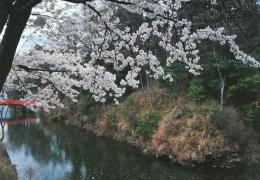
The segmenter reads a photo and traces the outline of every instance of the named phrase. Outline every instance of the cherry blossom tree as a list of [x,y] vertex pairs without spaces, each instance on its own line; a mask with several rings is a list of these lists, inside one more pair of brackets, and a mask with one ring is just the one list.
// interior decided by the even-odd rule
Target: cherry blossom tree
[[[225,32],[224,27],[212,28],[208,26],[200,29],[195,29],[189,19],[183,18],[180,12],[190,0],[177,0],[173,1],[163,0],[158,1],[126,0],[64,0],[69,3],[60,3],[56,1],[19,0],[11,3],[7,0],[0,3],[0,9],[6,9],[7,3],[15,13],[1,11],[0,30],[4,32],[0,47],[0,88],[2,89],[5,81],[5,89],[19,89],[26,92],[25,100],[35,100],[38,107],[42,107],[47,110],[62,105],[59,100],[59,92],[76,101],[80,88],[89,91],[95,100],[105,102],[109,96],[117,103],[119,98],[124,94],[127,87],[138,88],[139,84],[138,76],[141,71],[156,79],[160,77],[169,81],[173,80],[170,74],[165,73],[164,67],[174,65],[174,62],[179,61],[185,64],[188,71],[196,76],[203,70],[199,62],[200,58],[198,45],[205,41],[209,41],[227,47],[236,59],[255,67],[260,67],[259,62],[249,55],[241,51],[235,41],[237,36]],[[41,37],[35,38],[37,42],[37,50],[22,52],[15,55],[19,40],[27,22],[29,26],[38,25],[34,28]],[[118,15],[119,10],[142,18],[141,22],[136,23],[135,26],[125,24]],[[209,0],[204,2],[208,8],[214,9],[218,2],[217,0]],[[162,62],[155,51],[159,48],[168,56]],[[118,77],[118,72],[122,72],[123,76]],[[35,6],[34,12],[30,10]],[[153,47],[156,42],[158,47]]]

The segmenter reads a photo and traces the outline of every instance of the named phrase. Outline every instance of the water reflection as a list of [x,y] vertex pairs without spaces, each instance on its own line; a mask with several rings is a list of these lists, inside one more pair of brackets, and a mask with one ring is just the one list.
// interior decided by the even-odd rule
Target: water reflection
[[12,162],[16,164],[20,179],[60,180],[67,179],[79,180],[83,179],[110,180],[184,180],[206,180],[210,179],[215,180],[255,180],[260,179],[259,166],[249,167],[242,167],[237,169],[227,170],[218,170],[220,169],[210,170],[205,169],[199,170],[190,170],[177,167],[166,162],[144,156],[136,149],[120,143],[115,142],[88,134],[77,128],[70,128],[59,125],[38,121],[29,125],[21,124],[9,126],[7,129],[5,143]]
[[12,119],[4,120],[5,123],[9,126],[16,125],[20,125],[31,126],[33,124],[37,124],[38,122],[37,118],[28,118],[24,119]]
[[3,119],[9,119],[11,116],[11,114],[9,106],[6,106],[0,105],[0,118]]

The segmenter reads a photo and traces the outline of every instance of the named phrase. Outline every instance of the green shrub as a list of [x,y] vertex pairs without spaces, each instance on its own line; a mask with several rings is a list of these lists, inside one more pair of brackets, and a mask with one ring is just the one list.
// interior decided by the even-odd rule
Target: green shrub
[[122,119],[125,119],[129,124],[131,126],[135,128],[137,124],[137,120],[138,110],[139,112],[138,107],[137,102],[136,102],[131,98],[126,98],[124,102],[122,103],[120,107],[119,112],[124,118]]
[[190,98],[197,103],[201,103],[203,99],[204,101],[205,97],[205,91],[201,81],[199,80],[193,80],[190,85],[189,89],[188,90],[188,97]]
[[213,116],[220,111],[220,106],[218,102],[214,100],[208,100],[205,104],[206,108],[208,109],[211,116]]
[[146,110],[141,114],[139,119],[138,120],[136,129],[136,133],[141,136],[147,139],[151,137],[151,136],[155,131],[158,127],[160,119],[160,116],[158,112],[154,110]]
[[113,112],[110,112],[107,116],[108,124],[109,122],[108,129],[109,131],[113,132],[117,130],[117,125],[118,123],[116,114],[113,110]]
[[244,105],[242,108],[243,115],[244,119],[245,122],[249,123],[253,123],[254,120],[255,110],[252,106],[248,105]]
[[247,105],[249,104],[245,105],[242,107],[243,117],[245,121],[245,122],[253,124],[257,123],[257,122],[260,118],[260,107],[255,106],[251,105]]
[[177,95],[181,94],[185,89],[186,92],[188,83],[188,78],[189,74],[185,67],[183,63],[177,62],[176,63],[174,66],[165,67],[165,72],[166,74],[170,74],[173,78],[174,77],[172,82],[165,80],[163,78],[159,80],[159,82],[162,87],[166,87],[171,93]]
[[63,123],[64,119],[61,115],[56,115],[50,118],[53,123]]

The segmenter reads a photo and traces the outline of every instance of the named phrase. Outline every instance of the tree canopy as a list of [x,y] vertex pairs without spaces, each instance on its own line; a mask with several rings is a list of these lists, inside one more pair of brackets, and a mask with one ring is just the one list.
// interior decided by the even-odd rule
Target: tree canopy
[[[257,1],[209,0],[204,1],[184,0],[167,1],[139,0],[66,0],[62,1],[38,0],[20,0],[14,1],[0,0],[0,31],[3,35],[1,39],[0,50],[0,89],[15,90],[23,91],[27,100],[35,100],[39,107],[52,108],[62,105],[59,100],[59,92],[76,101],[81,89],[89,91],[96,101],[104,102],[109,96],[118,104],[118,99],[123,95],[128,87],[135,88],[139,87],[139,74],[143,72],[155,79],[162,78],[169,81],[173,81],[172,75],[165,70],[169,67],[174,66],[177,62],[181,62],[191,74],[199,75],[203,70],[200,60],[201,43],[207,43],[223,47],[228,51],[229,56],[236,60],[257,68],[260,66],[259,62],[252,56],[242,51],[236,41],[240,41],[235,34],[239,31],[244,31],[239,18],[240,14],[256,13],[258,9]],[[21,38],[24,41],[34,41],[33,45],[26,45],[26,50],[16,51]],[[204,13],[205,19],[195,23],[196,19],[191,15],[195,12]],[[228,23],[232,23],[232,28],[224,29]],[[25,27],[30,31],[22,37]],[[251,48],[241,47],[247,51]]]

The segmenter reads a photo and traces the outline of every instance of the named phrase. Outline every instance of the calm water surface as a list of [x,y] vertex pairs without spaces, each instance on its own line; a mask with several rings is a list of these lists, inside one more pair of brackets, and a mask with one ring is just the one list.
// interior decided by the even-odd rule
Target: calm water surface
[[139,150],[124,144],[95,136],[77,128],[65,127],[61,125],[48,123],[39,120],[31,119],[29,121],[23,120],[19,120],[19,122],[13,121],[6,127],[6,137],[4,141],[13,164],[15,164],[19,175],[19,179],[24,180],[30,179],[35,180],[64,180],[68,179],[77,180],[166,180],[260,180],[260,165],[245,166],[230,170],[216,169],[209,169],[193,170],[181,168],[177,166],[164,161],[142,155]]

